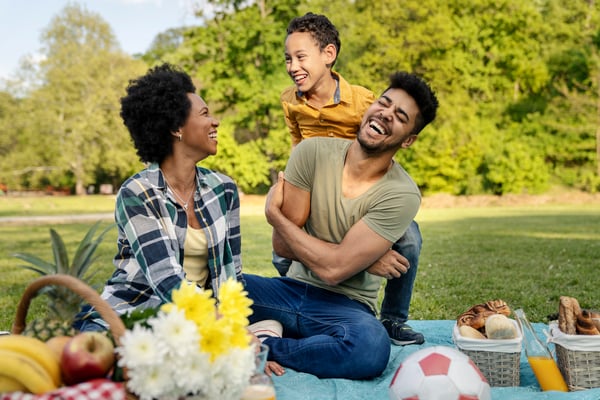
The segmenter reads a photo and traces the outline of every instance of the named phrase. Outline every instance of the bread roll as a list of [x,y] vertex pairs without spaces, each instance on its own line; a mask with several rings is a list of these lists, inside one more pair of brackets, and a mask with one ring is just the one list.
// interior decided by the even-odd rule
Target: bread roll
[[581,309],[578,302],[576,298],[565,296],[561,296],[559,300],[559,315],[558,322],[559,328],[563,333],[573,335],[577,333],[576,324],[577,316],[581,314]]
[[591,315],[590,311],[584,309],[576,318],[576,330],[577,334],[586,335],[600,335],[600,332],[594,324]]
[[467,325],[463,325],[458,328],[459,330],[460,335],[464,337],[476,339],[486,339],[486,336],[478,330],[471,327]]
[[490,339],[512,339],[517,337],[517,331],[515,326],[509,318],[502,314],[495,314],[489,316],[486,320],[485,326],[485,330],[486,336]]

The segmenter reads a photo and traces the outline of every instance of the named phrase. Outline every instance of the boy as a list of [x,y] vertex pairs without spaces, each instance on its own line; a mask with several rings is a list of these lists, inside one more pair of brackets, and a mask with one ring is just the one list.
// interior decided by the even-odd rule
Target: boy
[[[374,93],[363,87],[349,84],[340,74],[332,71],[341,47],[338,31],[326,16],[308,13],[301,17],[294,18],[288,25],[285,46],[286,69],[295,84],[282,92],[280,99],[291,136],[293,148],[304,139],[319,136],[337,137],[351,139],[356,137],[364,113],[375,100]],[[406,324],[422,240],[418,225],[413,221],[403,236],[392,247],[387,254],[380,258],[371,268],[382,267],[399,258],[407,269],[406,273],[387,280],[380,318],[392,342],[397,345],[421,344],[425,341],[422,334],[414,331]],[[281,275],[285,276],[292,261],[273,253],[273,263]]]

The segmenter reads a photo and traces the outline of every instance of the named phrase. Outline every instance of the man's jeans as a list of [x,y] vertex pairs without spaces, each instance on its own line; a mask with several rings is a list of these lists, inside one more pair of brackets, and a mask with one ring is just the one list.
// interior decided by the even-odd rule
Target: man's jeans
[[389,338],[386,330],[367,305],[351,299],[346,296],[285,277],[270,278],[245,274],[246,289],[253,302],[253,313],[250,317],[251,323],[267,319],[278,320],[283,326],[283,338],[268,338],[263,342],[270,347],[269,359],[300,372],[310,373],[320,378],[370,379],[379,376],[384,370],[389,360],[390,350]]
[[[404,235],[395,243],[393,244],[392,249],[396,251],[408,259],[410,266],[408,272],[399,278],[388,280],[386,284],[383,301],[381,309],[381,319],[389,319],[405,323],[408,319],[410,302],[417,271],[420,253],[422,245],[422,238],[418,224],[413,220]],[[291,260],[279,256],[273,252],[273,257],[272,261],[275,267],[279,272],[281,276],[285,276],[291,264]]]

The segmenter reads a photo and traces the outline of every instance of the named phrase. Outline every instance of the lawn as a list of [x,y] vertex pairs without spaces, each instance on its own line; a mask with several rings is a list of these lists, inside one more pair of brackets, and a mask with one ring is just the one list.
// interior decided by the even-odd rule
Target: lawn
[[[558,300],[561,295],[576,297],[584,308],[600,309],[598,268],[600,264],[600,203],[567,205],[547,204],[473,207],[461,206],[449,208],[423,207],[417,217],[424,240],[411,308],[411,319],[453,319],[472,305],[498,298],[505,300],[512,308],[523,308],[532,322],[546,322],[548,315],[558,312]],[[88,221],[79,223],[55,224],[30,224],[14,222],[0,225],[0,269],[3,273],[0,290],[0,330],[10,330],[17,303],[28,281],[36,277],[34,273],[17,267],[21,261],[11,256],[15,252],[29,252],[48,260],[52,257],[49,241],[49,227],[59,231],[71,253],[92,223]],[[245,271],[273,276],[276,272],[271,265],[270,229],[263,216],[261,198],[250,198],[242,201],[243,262]],[[110,213],[114,199],[104,196],[91,196],[86,198],[69,197],[61,198],[46,197],[24,199],[0,198],[0,216],[62,214],[72,210],[76,213]],[[111,230],[98,250],[96,285],[100,285],[113,272],[111,260],[115,250],[116,230]],[[34,301],[30,309],[30,318],[45,314],[43,296]],[[106,220],[102,226],[108,226],[112,221]]]

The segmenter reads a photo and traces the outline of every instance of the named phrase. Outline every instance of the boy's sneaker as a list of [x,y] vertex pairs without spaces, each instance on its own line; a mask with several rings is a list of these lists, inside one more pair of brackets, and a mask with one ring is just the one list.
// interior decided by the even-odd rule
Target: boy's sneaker
[[415,344],[421,344],[425,342],[424,337],[421,333],[414,331],[410,326],[405,323],[395,321],[387,319],[381,321],[383,325],[387,331],[389,336],[392,343],[399,346]]
[[273,337],[280,338],[282,337],[283,329],[281,323],[275,320],[262,320],[248,326],[248,329],[259,339],[262,344],[267,338]]

